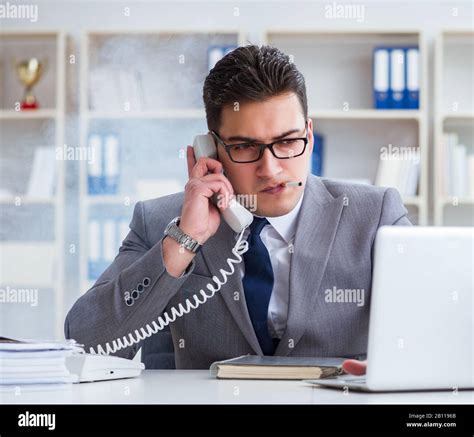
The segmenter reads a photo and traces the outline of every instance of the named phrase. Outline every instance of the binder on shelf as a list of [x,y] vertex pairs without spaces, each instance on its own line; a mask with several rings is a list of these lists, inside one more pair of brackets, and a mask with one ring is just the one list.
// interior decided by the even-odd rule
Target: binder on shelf
[[419,48],[414,46],[412,47],[378,47],[374,49],[373,60],[373,81],[374,107],[377,109],[419,109],[420,70],[419,59]]
[[98,134],[92,134],[89,138],[89,146],[93,152],[93,159],[88,166],[88,191],[89,195],[114,195],[118,193],[120,166],[119,161],[120,155],[118,137],[114,134],[109,134],[104,137]]
[[100,136],[96,134],[89,135],[89,147],[92,152],[93,159],[88,165],[88,194],[93,195],[101,194],[102,190],[102,141]]
[[416,47],[410,47],[405,49],[406,65],[406,76],[407,98],[407,109],[419,109],[419,49]]
[[313,132],[314,143],[311,161],[311,173],[317,176],[322,176],[323,172],[323,157],[324,143],[324,139],[321,135],[316,132]]
[[88,224],[88,279],[94,280],[98,278],[104,269],[101,257],[102,249],[100,222],[97,220],[91,220]]
[[100,276],[114,260],[123,241],[128,233],[128,220],[121,218],[108,218],[104,219],[90,219],[88,226],[89,238],[88,259],[88,280],[97,280]]
[[390,57],[390,52],[388,48],[379,47],[374,50],[373,73],[374,105],[376,109],[388,109],[390,97],[389,94],[390,90],[389,87],[390,67],[389,69],[390,62],[389,55]]
[[407,99],[406,97],[407,91],[405,77],[405,51],[401,48],[393,48],[390,52],[390,109],[402,109],[406,108],[406,103]]
[[115,195],[118,190],[119,174],[119,145],[117,135],[110,134],[105,137],[104,148],[104,167],[103,190],[102,189],[103,194]]

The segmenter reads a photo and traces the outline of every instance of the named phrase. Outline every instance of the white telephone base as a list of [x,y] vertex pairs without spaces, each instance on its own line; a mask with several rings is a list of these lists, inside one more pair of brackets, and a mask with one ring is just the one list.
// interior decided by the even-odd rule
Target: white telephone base
[[78,376],[78,382],[87,382],[137,377],[145,368],[144,364],[140,362],[118,357],[105,355],[81,354],[74,354],[66,358],[66,366],[71,373]]

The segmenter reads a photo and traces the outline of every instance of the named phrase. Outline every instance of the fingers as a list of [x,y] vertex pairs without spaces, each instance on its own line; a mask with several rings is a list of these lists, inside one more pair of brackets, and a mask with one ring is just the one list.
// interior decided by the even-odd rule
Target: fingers
[[224,176],[215,174],[216,175],[208,175],[203,178],[191,178],[187,183],[185,187],[185,192],[187,193],[187,197],[191,199],[195,199],[203,196],[210,199],[214,194],[223,195],[218,197],[218,208],[224,209],[227,207],[233,193],[232,187],[228,181],[223,180]]
[[209,174],[201,178],[202,181],[219,181],[224,182],[230,195],[232,195],[234,192],[233,188],[230,182],[227,178],[226,176],[221,173],[217,173],[219,174]]
[[200,178],[204,176],[209,173],[222,173],[222,164],[217,160],[212,158],[206,157],[201,157],[196,161],[194,157],[194,152],[192,147],[188,147],[187,151],[188,167],[188,172],[189,178],[195,177]]
[[358,376],[363,375],[366,373],[367,367],[367,361],[360,361],[352,359],[348,359],[343,362],[342,367],[343,365],[343,370],[347,373]]
[[206,182],[204,188],[208,191],[204,193],[207,198],[211,197],[215,194],[222,195],[222,197],[219,196],[216,206],[222,210],[227,209],[231,194],[226,183],[220,180],[210,181]]

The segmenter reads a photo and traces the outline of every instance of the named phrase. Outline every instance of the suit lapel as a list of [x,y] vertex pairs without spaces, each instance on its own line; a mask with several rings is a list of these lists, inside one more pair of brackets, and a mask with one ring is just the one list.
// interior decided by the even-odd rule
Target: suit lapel
[[289,303],[287,327],[274,355],[284,356],[289,354],[302,336],[309,318],[313,316],[309,309],[314,307],[311,302],[318,292],[332,247],[344,205],[344,194],[335,199],[328,191],[319,178],[309,174],[299,215],[290,267],[289,282]]
[[[246,305],[239,264],[233,264],[236,271],[231,275],[228,276],[228,281],[219,292],[226,304],[237,325],[256,354],[261,355],[263,354],[251,322]],[[215,235],[206,242],[201,251],[212,275],[222,279],[221,268],[227,271],[231,270],[226,262],[227,258],[236,258],[231,249],[235,246],[235,234],[225,221],[221,219],[221,223]]]

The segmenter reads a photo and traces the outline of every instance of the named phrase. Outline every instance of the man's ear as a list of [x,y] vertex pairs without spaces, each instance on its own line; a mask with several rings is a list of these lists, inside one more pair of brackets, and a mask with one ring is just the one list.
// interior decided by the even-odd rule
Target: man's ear
[[309,150],[309,154],[311,155],[313,151],[314,145],[313,126],[312,119],[310,118],[308,118],[308,127],[307,131]]

